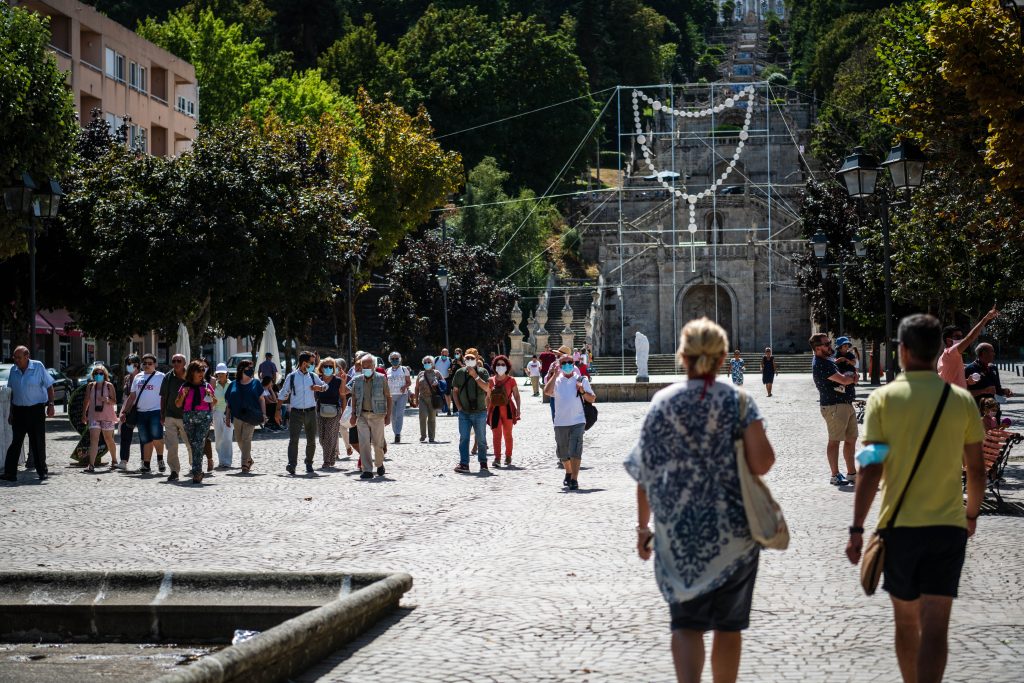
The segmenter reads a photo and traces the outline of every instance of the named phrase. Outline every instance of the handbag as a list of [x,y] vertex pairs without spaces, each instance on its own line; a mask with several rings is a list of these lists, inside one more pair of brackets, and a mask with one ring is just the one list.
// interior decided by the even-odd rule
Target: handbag
[[[861,566],[861,585],[866,595],[872,596],[875,592],[885,565],[885,541],[882,530],[877,529],[864,550]],[[898,499],[884,533],[892,530],[906,494],[930,442],[951,389],[949,384],[946,384],[921,445],[914,464],[905,486]]]
[[[790,537],[787,524],[783,515],[781,508],[775,500],[762,477],[751,472],[745,454],[745,449],[741,434],[737,434],[734,442],[737,461],[737,466],[744,509],[753,540],[762,547],[781,550],[785,550],[788,546]],[[739,416],[741,425],[746,416],[748,397],[745,391],[739,389]]]
[[319,413],[321,417],[328,418],[332,418],[337,417],[339,413],[337,405],[331,404],[321,404],[319,407]]
[[598,418],[598,410],[593,404],[584,400],[582,393],[578,391],[577,394],[581,400],[585,421],[585,431],[589,430],[596,422]]
[[[130,427],[134,428],[137,424],[138,404],[141,396],[137,396],[131,408],[128,412],[125,419],[125,424]],[[152,373],[147,379],[144,375],[144,380],[141,386],[141,391],[144,391],[149,381],[154,377],[156,373]]]

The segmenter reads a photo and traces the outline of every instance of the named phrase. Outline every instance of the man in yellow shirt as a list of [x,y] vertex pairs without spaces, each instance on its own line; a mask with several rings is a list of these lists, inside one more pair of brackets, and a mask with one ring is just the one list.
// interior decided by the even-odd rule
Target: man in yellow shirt
[[[982,456],[983,428],[971,395],[962,388],[952,386],[920,464],[914,472],[917,457],[946,385],[934,368],[943,345],[941,324],[934,316],[916,314],[903,319],[899,328],[899,360],[904,373],[891,383],[873,393],[867,401],[864,444],[885,444],[890,448],[882,461],[862,467],[856,482],[854,517],[846,552],[853,565],[860,561],[863,539],[863,525],[881,479],[883,486],[878,526],[886,542],[883,589],[889,592],[894,608],[897,658],[904,681],[929,683],[941,681],[947,660],[948,623],[965,556],[967,538],[974,534],[984,490],[984,468]],[[967,504],[964,508],[961,486],[961,464],[967,468]]]

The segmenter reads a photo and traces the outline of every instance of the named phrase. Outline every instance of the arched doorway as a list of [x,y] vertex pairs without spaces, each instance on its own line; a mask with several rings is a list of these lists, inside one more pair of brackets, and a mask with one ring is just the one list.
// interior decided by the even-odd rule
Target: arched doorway
[[[716,320],[720,326],[724,328],[728,336],[730,344],[735,347],[737,343],[733,333],[733,317],[731,297],[726,289],[720,285],[708,284],[699,284],[689,287],[682,298],[682,324],[694,319],[705,316],[712,320]],[[717,317],[716,314],[716,293],[717,295]]]

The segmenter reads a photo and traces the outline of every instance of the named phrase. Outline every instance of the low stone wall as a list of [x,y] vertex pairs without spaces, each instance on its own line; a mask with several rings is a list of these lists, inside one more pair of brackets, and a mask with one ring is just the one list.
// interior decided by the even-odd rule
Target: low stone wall
[[672,385],[668,382],[632,383],[604,383],[596,382],[591,385],[599,402],[649,402],[658,391]]

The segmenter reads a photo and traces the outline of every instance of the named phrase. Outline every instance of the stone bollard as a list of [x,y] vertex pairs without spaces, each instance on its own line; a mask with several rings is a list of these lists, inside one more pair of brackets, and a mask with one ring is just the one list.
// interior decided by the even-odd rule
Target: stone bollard
[[561,317],[563,324],[563,328],[561,332],[563,346],[567,346],[571,350],[573,349],[574,333],[572,329],[573,313],[570,303],[570,293],[567,289],[565,296],[565,302],[561,313]]
[[537,328],[535,332],[535,348],[538,354],[542,352],[548,343],[549,338],[549,334],[545,327],[548,317],[548,312],[546,298],[542,298],[541,302],[535,313]]

